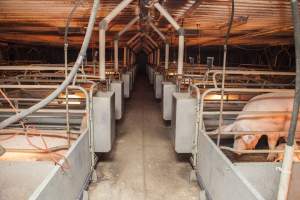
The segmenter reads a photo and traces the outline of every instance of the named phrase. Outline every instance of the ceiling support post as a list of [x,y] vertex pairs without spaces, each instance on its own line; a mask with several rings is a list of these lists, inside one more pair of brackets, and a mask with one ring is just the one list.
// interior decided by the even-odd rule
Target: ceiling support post
[[113,9],[100,23],[99,26],[99,74],[100,80],[105,80],[105,38],[106,31],[108,27],[108,24],[125,8],[134,0],[123,0],[120,4]]
[[165,8],[163,8],[158,2],[154,4],[154,6],[167,20],[175,29],[179,34],[178,54],[178,69],[177,73],[180,75],[184,74],[183,73],[183,68],[184,50],[184,29],[178,25],[178,24],[174,19],[168,12]]

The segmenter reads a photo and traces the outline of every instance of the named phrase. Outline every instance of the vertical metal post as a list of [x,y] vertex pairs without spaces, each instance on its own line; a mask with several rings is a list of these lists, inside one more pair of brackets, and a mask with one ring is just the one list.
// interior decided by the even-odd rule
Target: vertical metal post
[[105,80],[105,44],[106,36],[105,38],[106,32],[107,24],[105,20],[102,20],[99,25],[99,76],[100,80]]
[[293,161],[294,147],[295,137],[295,133],[297,126],[299,110],[300,102],[300,24],[298,4],[298,0],[291,0],[291,7],[293,19],[294,29],[295,50],[296,62],[296,83],[295,94],[290,126],[288,134],[287,144],[285,148],[284,157],[281,171],[279,189],[277,199],[280,200],[286,200],[288,197],[289,187],[291,176]]
[[119,57],[118,54],[118,39],[117,37],[114,41],[114,68],[115,72],[118,72],[118,66],[119,62],[118,57]]
[[100,23],[99,26],[99,75],[101,80],[105,80],[105,36],[108,25],[122,10],[130,4],[133,0],[123,0],[120,4],[113,9]]
[[127,47],[124,47],[123,52],[123,60],[124,68],[126,66],[127,62]]
[[168,69],[169,63],[169,43],[166,43],[165,46],[165,69]]
[[157,51],[157,66],[161,65],[160,64],[160,48],[158,48]]
[[184,29],[180,28],[178,31],[179,35],[179,40],[178,55],[178,72],[176,72],[180,75],[184,74],[183,73],[183,67],[184,51]]

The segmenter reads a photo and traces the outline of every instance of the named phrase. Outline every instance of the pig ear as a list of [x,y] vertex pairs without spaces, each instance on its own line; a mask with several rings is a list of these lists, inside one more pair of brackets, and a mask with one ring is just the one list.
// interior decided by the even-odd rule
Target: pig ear
[[245,143],[250,144],[255,138],[255,136],[253,135],[245,135],[242,137]]

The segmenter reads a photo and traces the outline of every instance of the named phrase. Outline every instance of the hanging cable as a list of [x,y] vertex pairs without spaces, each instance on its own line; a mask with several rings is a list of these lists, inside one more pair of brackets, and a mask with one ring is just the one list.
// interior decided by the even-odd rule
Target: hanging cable
[[[197,63],[200,64],[201,64],[201,46],[199,42],[198,47],[198,59]],[[201,38],[200,31],[200,24],[197,24],[198,34],[198,41],[200,41],[200,36]]]
[[235,10],[234,4],[234,0],[232,0],[231,5],[231,15],[229,19],[227,32],[226,34],[224,46],[223,59],[222,79],[221,97],[220,107],[219,122],[219,128],[217,142],[217,146],[221,145],[220,144],[221,127],[223,123],[223,116],[224,98],[225,77],[227,58],[227,48],[228,42],[230,35],[231,30],[234,16],[234,8]]
[[47,105],[61,93],[69,84],[73,79],[77,72],[79,67],[85,56],[93,30],[94,25],[99,5],[99,0],[94,0],[94,2],[93,6],[89,20],[88,26],[84,39],[80,52],[77,58],[75,63],[67,77],[63,82],[62,84],[58,86],[56,90],[55,90],[47,97],[38,103],[27,109],[19,113],[12,116],[5,120],[0,123],[0,129],[2,129],[18,121],[44,107]]
[[[65,28],[64,41],[64,55],[65,73],[65,79],[67,78],[68,74],[68,34],[69,28],[72,18],[73,14],[76,10],[77,8],[80,4],[82,0],[78,0],[68,16]],[[66,117],[66,130],[68,138],[67,140],[68,144],[69,148],[71,144],[70,139],[70,124],[69,105],[69,91],[67,87],[65,91]]]
[[[51,151],[51,149],[49,149],[47,144],[41,133],[40,134],[41,139],[45,146],[45,149],[36,145],[33,144],[29,138],[29,135],[27,134],[34,132],[34,133],[38,133],[38,131],[34,128],[35,129],[30,129],[31,125],[25,126],[25,124],[22,120],[21,123],[21,124],[23,128],[25,131],[25,138],[29,145],[42,152],[48,153],[55,164],[59,165],[61,166],[63,170],[67,169],[71,168],[70,167],[66,158],[62,155],[58,153]],[[15,106],[11,101],[9,97],[4,93],[2,89],[0,89],[0,92],[1,94],[9,104],[12,109],[14,110],[14,112],[18,114],[17,108]],[[4,141],[12,138],[18,135],[18,132],[16,132],[16,133],[10,136],[5,138],[1,138],[0,141]],[[64,159],[66,164],[67,164],[67,167],[59,163],[59,160],[63,158]],[[5,153],[5,148],[0,145],[0,156],[4,154],[3,151],[3,149]],[[60,159],[58,160],[56,159],[53,155],[54,155]]]

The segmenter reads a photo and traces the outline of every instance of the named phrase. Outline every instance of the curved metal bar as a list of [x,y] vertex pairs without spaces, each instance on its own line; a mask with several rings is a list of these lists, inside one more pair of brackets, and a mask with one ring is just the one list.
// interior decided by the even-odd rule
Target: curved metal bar
[[47,97],[38,103],[29,108],[28,109],[17,114],[12,116],[5,120],[0,123],[0,129],[2,129],[20,120],[34,112],[44,107],[45,106],[58,96],[69,84],[73,79],[81,63],[82,62],[87,50],[90,39],[92,34],[95,21],[99,5],[99,0],[94,0],[93,8],[90,17],[88,26],[84,39],[80,52],[74,65],[71,71],[68,76],[60,86],[55,89],[57,90],[54,91]]

